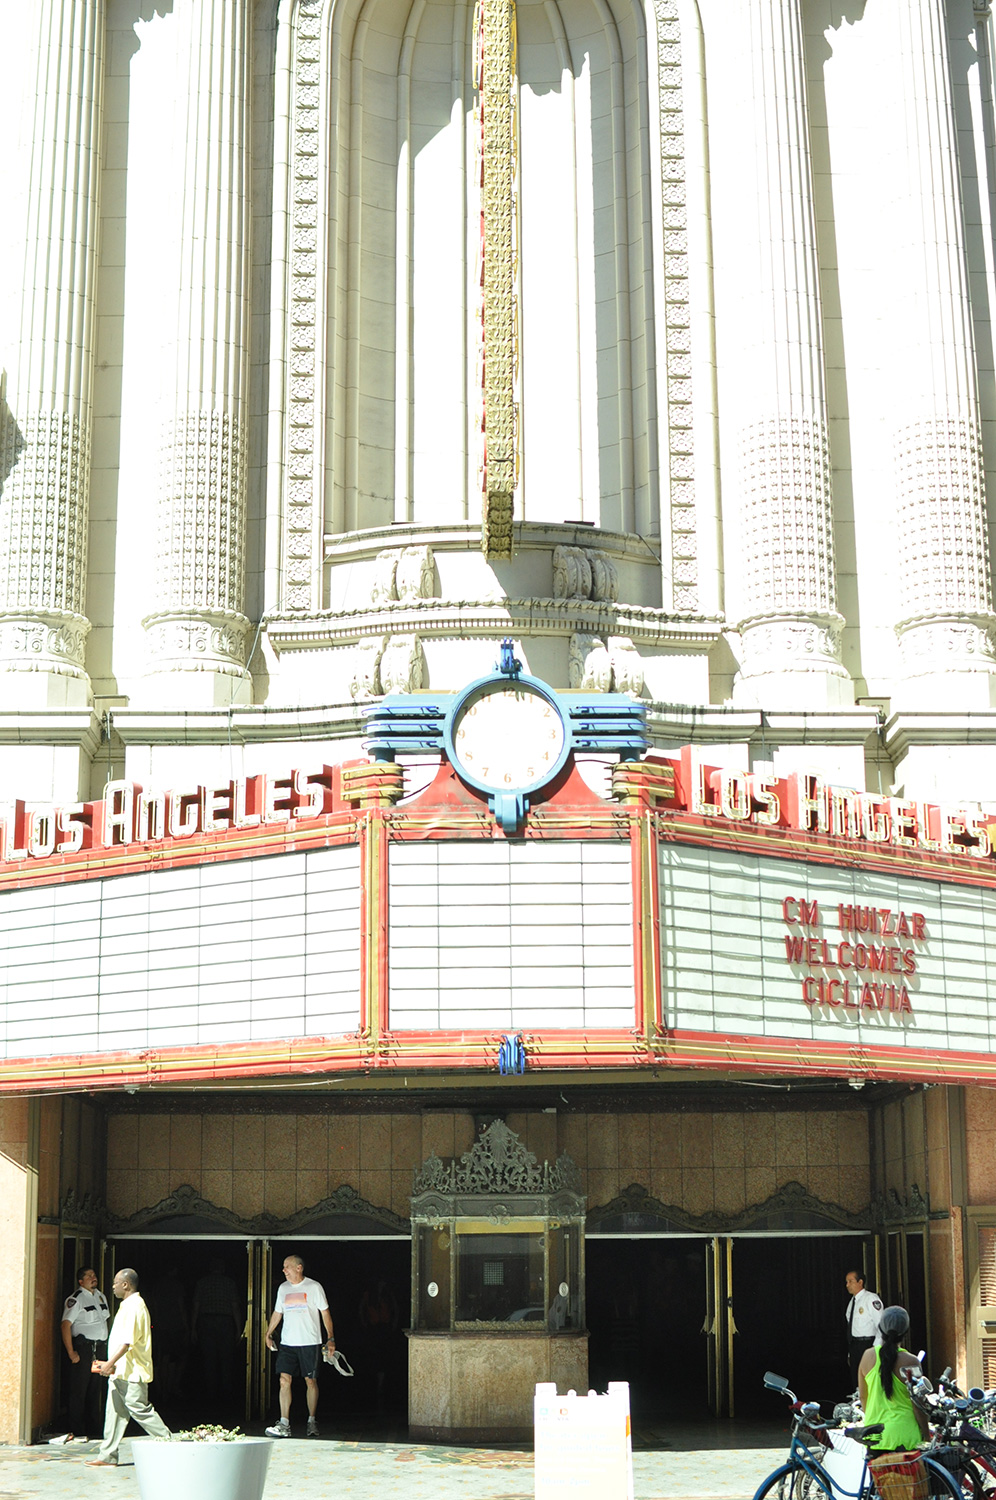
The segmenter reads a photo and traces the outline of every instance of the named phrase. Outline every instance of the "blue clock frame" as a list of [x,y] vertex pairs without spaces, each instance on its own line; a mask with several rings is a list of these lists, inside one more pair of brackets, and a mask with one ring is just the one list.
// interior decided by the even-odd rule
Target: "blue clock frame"
[[[493,673],[476,680],[457,694],[391,694],[363,710],[367,723],[364,747],[373,760],[391,761],[404,754],[444,754],[460,776],[477,793],[488,798],[488,804],[506,835],[518,833],[529,809],[529,797],[562,772],[572,752],[613,754],[622,760],[640,759],[648,746],[645,706],[624,695],[612,693],[562,694],[536,678],[522,672],[511,638],[501,642],[501,658]],[[488,685],[520,681],[554,707],[565,727],[564,745],[555,767],[535,783],[501,792],[476,782],[455,759],[453,732],[455,718],[470,696]]]
[[[463,781],[488,798],[488,806],[505,833],[515,833],[521,826],[529,807],[530,795],[547,785],[561,773],[573,749],[573,737],[570,722],[552,689],[539,679],[521,672],[521,663],[512,655],[512,642],[503,641],[501,662],[496,670],[472,683],[454,698],[443,722],[443,745],[446,756]],[[458,718],[469,702],[477,695],[482,695],[489,689],[507,688],[509,684],[524,688],[544,700],[556,713],[563,729],[563,743],[557,759],[543,775],[532,782],[504,790],[499,790],[475,777],[461,762],[454,738]]]

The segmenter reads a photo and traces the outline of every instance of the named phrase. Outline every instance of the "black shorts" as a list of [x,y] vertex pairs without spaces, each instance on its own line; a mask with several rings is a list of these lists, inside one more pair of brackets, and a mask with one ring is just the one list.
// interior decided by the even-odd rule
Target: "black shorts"
[[277,1353],[276,1366],[277,1373],[310,1378],[316,1378],[319,1364],[321,1360],[322,1345],[300,1346],[281,1344]]

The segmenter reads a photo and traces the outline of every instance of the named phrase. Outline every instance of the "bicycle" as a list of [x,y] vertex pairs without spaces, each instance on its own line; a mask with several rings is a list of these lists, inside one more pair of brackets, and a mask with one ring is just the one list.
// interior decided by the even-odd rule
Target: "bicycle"
[[[791,1400],[794,1420],[787,1461],[765,1479],[755,1493],[753,1500],[858,1500],[871,1500],[877,1493],[869,1466],[868,1444],[883,1431],[882,1424],[852,1428],[840,1427],[836,1429],[867,1446],[857,1490],[846,1488],[827,1471],[822,1461],[831,1445],[830,1432],[835,1427],[832,1419],[821,1419],[819,1403],[803,1403],[789,1390],[787,1378],[767,1372],[764,1377],[764,1388],[781,1392]],[[923,1459],[928,1478],[928,1495],[934,1500],[964,1500],[964,1493],[950,1472],[932,1458]],[[822,1453],[817,1455],[806,1439],[807,1435],[821,1445]]]

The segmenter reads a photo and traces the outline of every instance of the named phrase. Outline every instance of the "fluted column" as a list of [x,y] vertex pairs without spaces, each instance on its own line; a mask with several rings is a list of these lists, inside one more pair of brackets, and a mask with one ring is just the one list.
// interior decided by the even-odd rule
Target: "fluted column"
[[33,107],[18,340],[0,404],[0,701],[4,708],[87,706],[91,687],[85,668],[85,641],[90,628],[85,609],[95,291],[98,221],[100,102],[105,19],[104,0],[36,0],[31,12],[28,97]]
[[907,241],[916,251],[906,259],[898,349],[894,451],[897,519],[900,677],[895,696],[901,706],[928,703],[932,708],[968,709],[996,704],[996,630],[987,542],[986,509],[977,372],[971,314],[944,0],[895,0],[902,120],[899,129],[907,143],[909,181]]
[[146,684],[151,698],[167,705],[221,705],[252,696],[244,662],[250,622],[244,617],[245,566],[250,188],[250,0],[177,0],[179,128],[185,133],[177,142],[178,290],[175,348],[167,365],[157,501],[157,556],[152,588],[154,611],[144,620],[150,660]]
[[742,659],[733,697],[740,703],[784,701],[800,707],[828,707],[853,703],[853,688],[840,660],[841,619],[836,604],[831,481],[814,200],[808,133],[803,33],[799,0],[748,0],[751,44],[749,79],[754,116],[742,128],[750,130],[757,205],[756,277],[746,291],[745,323],[754,333],[746,340],[738,396],[740,415],[738,479],[739,544],[732,568],[737,573]]

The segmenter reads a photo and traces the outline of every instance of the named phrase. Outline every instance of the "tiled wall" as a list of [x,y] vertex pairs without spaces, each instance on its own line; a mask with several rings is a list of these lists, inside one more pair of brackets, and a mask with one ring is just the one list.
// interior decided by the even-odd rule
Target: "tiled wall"
[[[444,1158],[467,1151],[474,1139],[473,1117],[463,1111],[416,1114],[112,1115],[108,1123],[107,1203],[114,1214],[125,1215],[154,1204],[185,1183],[214,1203],[247,1218],[265,1211],[282,1217],[320,1201],[345,1183],[373,1203],[407,1216],[413,1171],[433,1152]],[[732,1214],[763,1200],[785,1183],[797,1179],[817,1197],[856,1211],[867,1205],[870,1193],[868,1124],[864,1111],[827,1112],[569,1114],[511,1113],[507,1121],[540,1160],[568,1152],[583,1171],[590,1208],[606,1203],[633,1182],[645,1187],[654,1197],[695,1214],[713,1210]]]

